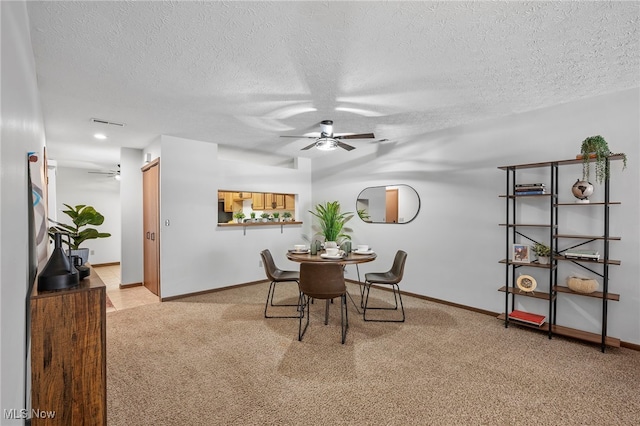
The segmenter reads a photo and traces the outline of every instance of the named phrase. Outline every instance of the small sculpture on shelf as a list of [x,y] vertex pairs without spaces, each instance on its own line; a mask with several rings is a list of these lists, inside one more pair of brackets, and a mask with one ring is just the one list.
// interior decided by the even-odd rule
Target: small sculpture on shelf
[[589,203],[588,197],[592,195],[594,191],[593,185],[589,182],[585,180],[580,180],[578,179],[572,187],[572,192],[574,196],[578,199],[575,203]]

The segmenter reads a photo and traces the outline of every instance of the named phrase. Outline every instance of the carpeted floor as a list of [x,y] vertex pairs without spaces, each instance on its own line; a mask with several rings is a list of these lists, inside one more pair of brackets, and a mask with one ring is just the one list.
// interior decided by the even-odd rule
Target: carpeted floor
[[[350,327],[345,345],[340,344],[339,305],[331,305],[329,326],[323,325],[324,303],[312,304],[311,324],[302,342],[297,341],[297,319],[264,319],[263,312],[267,283],[108,313],[107,322],[108,425],[298,425],[302,424],[397,425],[637,425],[640,418],[640,352],[622,348],[600,352],[599,347],[557,337],[550,341],[545,334],[517,327],[506,328],[493,317],[405,296],[406,324],[364,322],[350,304]],[[297,300],[293,284],[281,294],[289,301]],[[387,292],[377,292],[378,298],[388,300]],[[350,293],[355,296],[359,291],[350,284]]]

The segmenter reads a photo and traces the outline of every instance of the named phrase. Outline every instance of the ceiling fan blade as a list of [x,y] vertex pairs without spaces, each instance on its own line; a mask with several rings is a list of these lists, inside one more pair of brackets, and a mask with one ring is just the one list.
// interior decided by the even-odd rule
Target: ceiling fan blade
[[350,135],[334,136],[335,139],[374,139],[375,137],[373,133],[366,133],[362,134],[354,134]]
[[316,142],[313,143],[301,149],[302,150],[307,150],[312,148],[316,146]]
[[337,141],[337,145],[342,148],[348,151],[355,149],[355,147],[339,141]]
[[312,139],[316,139],[319,137],[317,136],[303,136],[285,135],[280,135],[280,137],[295,138],[300,139],[305,138]]

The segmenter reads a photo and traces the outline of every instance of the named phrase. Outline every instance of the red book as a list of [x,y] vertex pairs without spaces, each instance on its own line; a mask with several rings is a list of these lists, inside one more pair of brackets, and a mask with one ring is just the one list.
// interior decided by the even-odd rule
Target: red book
[[509,315],[509,319],[511,319],[526,323],[535,325],[540,327],[545,321],[546,317],[541,315],[531,313],[517,310],[513,310]]

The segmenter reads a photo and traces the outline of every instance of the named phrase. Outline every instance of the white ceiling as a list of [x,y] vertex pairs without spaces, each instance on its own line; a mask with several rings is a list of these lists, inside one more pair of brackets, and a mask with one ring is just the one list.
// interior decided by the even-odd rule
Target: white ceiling
[[[217,2],[29,1],[27,5],[44,113],[49,156],[61,165],[112,169],[119,160],[119,147],[143,148],[161,134],[219,143],[233,150],[261,151],[278,156],[350,155],[348,151],[299,151],[311,141],[278,137],[284,134],[296,135],[319,130],[318,122],[333,118],[335,133],[371,133],[399,144],[423,139],[432,131],[640,86],[640,2]],[[91,117],[127,124],[124,128],[90,123]],[[100,142],[91,136],[97,132],[107,133],[110,139]],[[352,142],[356,147],[376,142],[361,140]]]

